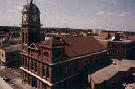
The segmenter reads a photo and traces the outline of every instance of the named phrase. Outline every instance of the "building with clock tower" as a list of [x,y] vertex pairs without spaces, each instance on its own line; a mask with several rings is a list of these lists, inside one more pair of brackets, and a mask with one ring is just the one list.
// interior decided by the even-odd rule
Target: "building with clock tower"
[[[21,54],[22,65],[20,68],[21,72],[22,70],[22,75],[23,83],[25,83],[29,85],[38,89],[86,89],[86,88],[88,81],[88,75],[86,69],[91,68],[102,60],[105,60],[106,55],[107,51],[105,45],[102,44],[93,37],[69,37],[71,36],[63,37],[46,37],[42,36],[41,31],[40,15],[40,11],[38,7],[33,3],[33,0],[31,0],[28,4],[23,6],[22,15],[22,44],[20,52]],[[42,41],[42,38],[46,38],[44,39]]]

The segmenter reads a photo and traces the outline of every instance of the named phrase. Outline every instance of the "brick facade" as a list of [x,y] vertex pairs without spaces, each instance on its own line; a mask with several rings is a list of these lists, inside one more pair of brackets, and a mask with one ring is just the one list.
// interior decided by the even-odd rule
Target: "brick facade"
[[[87,86],[88,81],[87,76],[87,68],[91,68],[91,66],[96,64],[98,62],[106,58],[106,54],[107,52],[104,46],[98,41],[94,38],[83,37],[77,38],[79,37],[64,37],[66,38],[58,37],[50,37],[46,38],[43,42],[39,37],[40,35],[39,33],[40,29],[40,19],[36,19],[39,20],[39,21],[35,22],[31,21],[32,17],[29,16],[33,14],[33,10],[35,7],[38,12],[39,12],[40,12],[37,6],[31,2],[30,4],[24,6],[24,10],[22,12],[23,16],[22,17],[22,49],[20,53],[21,53],[22,61],[22,67],[19,68],[22,70],[23,81],[28,84],[39,89],[73,89],[71,88],[79,89]],[[24,15],[25,13],[30,18],[24,17],[23,18]],[[33,39],[33,34],[37,35]],[[26,20],[25,19],[31,19],[29,20],[24,21]],[[37,16],[40,18],[38,13]]]

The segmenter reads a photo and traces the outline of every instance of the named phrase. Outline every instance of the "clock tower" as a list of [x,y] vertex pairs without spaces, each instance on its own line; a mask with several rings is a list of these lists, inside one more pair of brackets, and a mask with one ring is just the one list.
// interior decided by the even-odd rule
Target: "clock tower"
[[41,38],[40,32],[41,28],[40,25],[41,27],[40,18],[40,11],[38,7],[33,3],[33,0],[31,0],[28,4],[23,6],[22,15],[22,44],[30,46],[28,45],[31,45],[33,43],[40,42]]

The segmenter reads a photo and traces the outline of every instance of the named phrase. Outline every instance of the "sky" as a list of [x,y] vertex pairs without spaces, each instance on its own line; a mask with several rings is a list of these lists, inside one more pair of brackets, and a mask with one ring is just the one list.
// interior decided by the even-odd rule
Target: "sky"
[[[63,27],[74,28],[93,29],[103,29],[110,30],[135,31],[135,0],[34,0],[34,3],[39,7],[41,14],[41,22],[43,25],[43,27],[58,27],[62,28]],[[0,0],[0,25],[10,25],[15,26],[13,25],[20,26],[21,22],[21,12],[23,5],[27,4],[27,0]]]

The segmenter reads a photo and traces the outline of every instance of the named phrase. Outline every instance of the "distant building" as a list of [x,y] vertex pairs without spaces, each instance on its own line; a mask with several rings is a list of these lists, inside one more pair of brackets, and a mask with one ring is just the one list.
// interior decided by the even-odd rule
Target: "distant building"
[[117,31],[106,31],[102,30],[99,36],[100,38],[100,39],[104,40],[108,40],[112,38],[113,37],[115,37],[115,33],[117,33]]
[[19,51],[21,45],[19,44],[15,44],[17,45],[11,45],[0,47],[0,61],[2,65],[5,65],[9,67],[14,67],[15,68],[20,66],[21,65],[21,61],[20,58],[21,60],[20,56]]
[[97,35],[99,36],[101,33],[101,29],[93,29],[92,32]]
[[35,87],[38,89],[71,89],[73,88],[78,89],[82,88],[80,89],[86,88],[86,87],[88,83],[88,77],[87,79],[88,73],[88,69],[94,69],[91,67],[95,65],[98,63],[102,62],[108,58],[107,55],[107,47],[106,42],[102,41],[103,40],[98,40],[93,37],[73,37],[69,36],[65,37],[47,37],[46,36],[44,40],[41,39],[41,35],[42,36],[40,32],[41,28],[40,17],[40,13],[39,9],[32,1],[26,5],[24,5],[22,13],[22,46],[20,51],[22,60],[22,67],[20,67],[22,74],[23,78],[23,82],[27,83],[31,86]]
[[110,57],[111,58],[113,58],[116,59],[114,58],[119,59],[133,57],[135,52],[135,41],[133,40],[120,40],[120,34],[118,33],[119,34],[116,33],[115,39],[111,41],[108,42],[108,50]]
[[[135,82],[135,75],[133,75],[135,72],[135,61],[131,60],[124,60],[120,61],[116,60],[112,60],[116,62],[116,64],[112,64],[100,70],[95,72],[95,73],[88,75],[89,81],[89,83],[90,89],[125,89],[124,87],[128,84],[133,83]],[[129,88],[130,89],[135,89],[133,88]],[[126,89],[129,89],[127,88]]]
[[0,26],[0,38],[5,38],[3,39],[8,40],[12,38],[16,38],[20,37],[20,33],[19,33],[20,31],[20,27],[12,26]]

